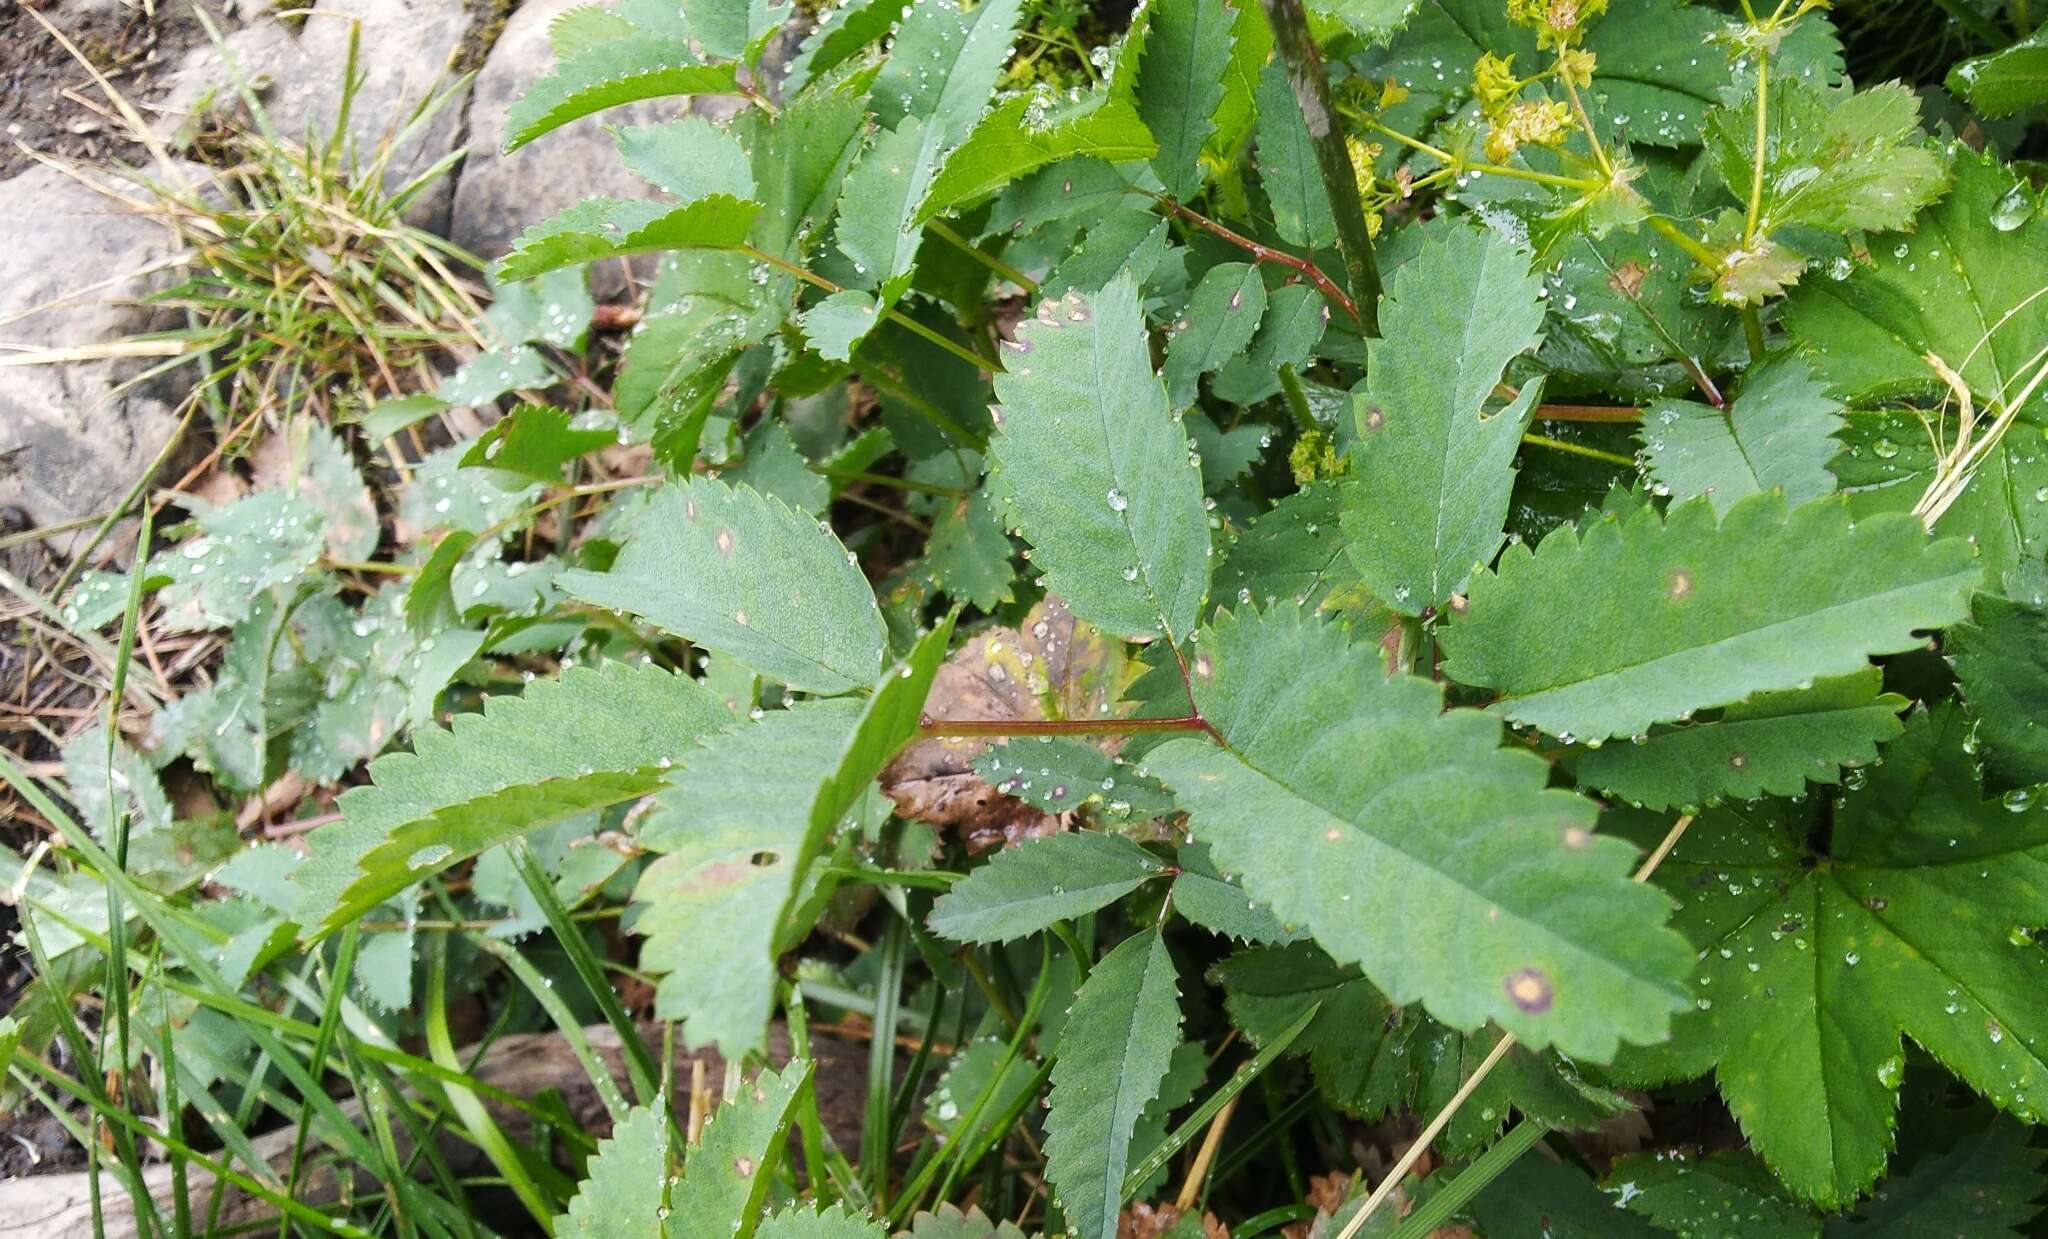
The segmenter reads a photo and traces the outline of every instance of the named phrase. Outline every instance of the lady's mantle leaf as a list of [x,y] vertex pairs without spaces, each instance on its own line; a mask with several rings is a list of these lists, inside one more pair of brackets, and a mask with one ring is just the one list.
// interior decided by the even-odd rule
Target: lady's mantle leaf
[[643,1106],[634,1108],[598,1146],[587,1166],[583,1181],[565,1213],[556,1219],[554,1233],[562,1239],[644,1239],[662,1234],[672,1125],[664,1107],[658,1110]]
[[1547,766],[1530,753],[1500,748],[1500,725],[1474,710],[1443,711],[1439,684],[1385,674],[1375,648],[1350,644],[1343,629],[1282,610],[1222,615],[1196,644],[1192,664],[1195,703],[1228,747],[1189,737],[1161,746],[1146,761],[1191,814],[1191,833],[1284,923],[1304,925],[1337,960],[1355,963],[1398,1006],[1420,1001],[1440,1021],[1466,1032],[1491,1019],[1533,1046],[1596,1059],[1611,1058],[1618,1043],[1660,1041],[1682,999],[1687,952],[1663,926],[1665,902],[1627,877],[1631,848],[1592,833],[1595,806],[1572,793],[1545,789]]
[[1036,318],[1025,320],[1010,347],[1010,369],[994,379],[1001,410],[991,447],[992,481],[1024,536],[1033,544],[1048,589],[1064,597],[1075,615],[1119,636],[1138,640],[1162,635],[1177,641],[1194,630],[1209,583],[1209,534],[1198,467],[1189,462],[1186,430],[1169,412],[1166,394],[1151,364],[1136,288],[1121,276],[1092,299],[1075,295],[1042,304]]
[[[1798,225],[1834,231],[1903,229],[1911,225],[1916,214],[1948,186],[1946,158],[1919,133],[1919,97],[1896,81],[1837,97],[1798,82],[1773,81],[1769,86],[1768,135],[1760,215],[1775,228]],[[1706,150],[1731,193],[1747,194],[1755,171],[1755,109],[1753,97],[1738,106],[1715,110],[1706,126]]]
[[1677,921],[1699,952],[1695,1009],[1679,1019],[1672,1045],[1631,1057],[1623,1071],[1637,1080],[1685,1078],[1710,1069],[1756,1150],[1790,1188],[1829,1208],[1853,1201],[1881,1173],[1891,1146],[1905,1034],[2002,1109],[2035,1123],[2048,1111],[2048,1016],[2039,997],[2048,990],[2048,952],[2028,933],[2048,920],[2048,815],[2032,796],[1984,801],[1963,745],[1968,723],[1956,709],[1915,716],[1861,791],[1847,795],[1835,810],[1828,857],[1805,854],[1806,820],[1772,821],[1774,809],[1721,811],[1699,819],[1656,877],[1682,904]]
[[1047,1117],[1046,1172],[1076,1239],[1114,1239],[1132,1138],[1141,1116],[1159,1090],[1177,1042],[1181,1018],[1175,968],[1157,929],[1129,937],[1096,964],[1078,991],[1058,1044]]
[[609,572],[568,571],[558,579],[567,592],[598,605],[623,609],[707,648],[732,655],[757,672],[806,692],[837,693],[871,683],[881,668],[887,633],[868,583],[837,538],[814,519],[747,487],[693,479],[666,488],[652,499],[638,535],[625,546]]
[[370,765],[371,786],[350,789],[337,800],[345,820],[311,834],[312,853],[293,878],[303,891],[295,916],[302,926],[336,929],[413,883],[524,831],[646,794],[661,785],[664,764],[680,758],[693,742],[731,720],[725,705],[698,682],[651,667],[616,662],[567,670],[559,680],[538,682],[523,695],[491,697],[482,713],[457,716],[449,728],[415,732],[413,752],[388,754]]
[[887,1232],[877,1223],[855,1214],[840,1205],[822,1209],[813,1206],[806,1208],[792,1208],[765,1218],[756,1232],[756,1239],[887,1239]]
[[1579,781],[1646,808],[1696,807],[1726,799],[1753,799],[1761,795],[1798,795],[1809,780],[1830,785],[1839,781],[1841,767],[1866,765],[1877,760],[1877,743],[1896,738],[1903,728],[1898,715],[1908,704],[1904,697],[1882,692],[1882,671],[1874,666],[1851,675],[1820,682],[1808,689],[1760,693],[1723,711],[1717,719],[1651,732],[1638,743],[1613,742],[1584,752],[1574,767]]
[[2048,608],[1984,595],[1974,601],[1972,621],[1949,631],[1946,647],[1960,681],[1963,697],[1975,721],[1986,783],[1996,791],[2048,783],[2048,733],[2041,724],[2048,719]]
[[1642,434],[1649,475],[1677,501],[1705,494],[1723,516],[1738,500],[1777,488],[1793,506],[1835,491],[1835,479],[1827,467],[1841,447],[1833,437],[1841,428],[1841,402],[1830,397],[1802,359],[1782,356],[1752,371],[1731,406],[1724,411],[1693,402],[1662,400],[1645,409]]
[[1382,338],[1369,342],[1366,386],[1352,401],[1357,430],[1350,477],[1343,487],[1343,527],[1352,559],[1373,594],[1409,616],[1442,603],[1499,549],[1515,475],[1512,464],[1524,426],[1539,396],[1540,384],[1530,382],[1512,404],[1488,415],[1487,403],[1509,360],[1536,345],[1545,314],[1540,285],[1521,249],[1496,234],[1450,224],[1434,231],[1415,258],[1398,269],[1382,313]]
[[1041,931],[1058,921],[1100,909],[1166,871],[1164,866],[1138,845],[1118,835],[1084,831],[1059,834],[1007,848],[940,899],[929,914],[932,931],[959,942],[1002,942]]
[[1495,711],[1561,737],[1626,737],[1704,709],[1862,669],[1869,655],[1902,652],[1921,643],[1916,632],[1961,620],[1981,574],[1968,544],[1958,538],[1930,542],[1917,520],[1898,512],[1852,521],[1847,504],[1828,498],[1786,512],[1782,497],[1758,494],[1735,505],[1717,526],[1711,503],[1701,498],[1672,508],[1667,519],[1648,506],[1627,517],[1601,516],[1582,532],[1560,528],[1534,552],[1511,548],[1495,571],[1474,577],[1467,611],[1443,631],[1444,673],[1459,682],[1501,690]]

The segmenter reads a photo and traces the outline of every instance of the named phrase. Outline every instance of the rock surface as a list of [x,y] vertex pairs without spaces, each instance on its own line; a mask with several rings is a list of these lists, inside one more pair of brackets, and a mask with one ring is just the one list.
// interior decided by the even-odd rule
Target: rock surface
[[[502,151],[507,110],[535,79],[551,71],[555,62],[547,31],[558,14],[590,0],[525,0],[507,23],[475,80],[469,114],[469,151],[456,189],[450,240],[487,260],[504,255],[523,230],[591,196],[641,198],[654,196],[655,190],[623,167],[607,127],[628,127],[677,118],[694,109],[699,115],[727,116],[741,106],[736,98],[658,99],[628,105],[574,122],[508,154]],[[593,269],[593,290],[600,300],[616,300],[626,284],[617,263],[607,263]],[[649,258],[635,268],[642,278],[653,270]]]
[[[15,228],[0,250],[0,341],[8,352],[84,347],[125,338],[152,329],[154,314],[138,302],[149,288],[150,269],[162,267],[176,252],[164,225],[139,216],[57,168],[40,166],[0,183],[0,219],[37,221],[34,227]],[[9,366],[0,382],[0,504],[18,504],[41,526],[102,512],[128,490],[167,440],[177,419],[177,406],[193,381],[190,366],[136,381],[163,358],[127,359]]]
[[[348,132],[360,159],[368,159],[381,140],[401,136],[387,169],[385,187],[395,190],[462,146],[469,90],[457,89],[436,112],[408,132],[416,111],[460,79],[453,65],[472,23],[462,0],[320,0],[311,13],[290,23],[264,14],[225,37],[226,57],[211,44],[194,48],[167,81],[162,128],[168,134],[212,99],[231,91],[237,76],[253,83],[271,125],[281,138],[325,140],[340,109],[352,28],[357,41],[356,63],[363,80],[350,106]],[[445,233],[454,180],[446,175],[407,212],[412,223]]]

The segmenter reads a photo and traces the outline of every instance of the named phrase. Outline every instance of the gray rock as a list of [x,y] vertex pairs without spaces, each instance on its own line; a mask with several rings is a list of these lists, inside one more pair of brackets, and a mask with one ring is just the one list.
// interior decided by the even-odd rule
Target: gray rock
[[[472,22],[461,0],[320,0],[313,12],[288,23],[263,15],[225,37],[226,55],[210,44],[194,48],[166,83],[163,130],[169,132],[212,99],[229,96],[238,77],[252,83],[274,130],[280,138],[326,140],[339,112],[351,27],[360,30],[356,62],[364,79],[351,104],[348,129],[359,159],[368,160],[380,141],[403,133],[419,107],[458,80],[452,65]],[[393,191],[461,146],[468,89],[463,88],[396,147],[386,173],[386,186]],[[410,222],[445,232],[454,178],[445,176],[407,210]]]
[[[149,272],[177,252],[168,229],[52,167],[38,166],[0,183],[0,218],[36,223],[12,229],[7,245],[0,245],[0,340],[12,351],[83,347],[119,340],[161,326],[140,299],[152,284]],[[165,359],[148,358],[14,366],[0,372],[0,505],[20,505],[40,526],[86,517],[108,508],[130,488],[167,441],[194,376],[190,365],[135,381]]]
[[[487,260],[503,256],[526,227],[544,221],[587,197],[652,198],[657,191],[624,168],[608,129],[672,120],[689,111],[690,99],[668,98],[629,104],[564,126],[509,154],[503,152],[508,107],[539,77],[551,72],[555,63],[547,30],[558,14],[591,0],[525,0],[510,18],[475,79],[469,115],[469,151],[456,188],[450,240]],[[602,300],[618,300],[626,285],[617,263],[602,263],[592,269],[593,292]],[[729,114],[739,106],[737,100],[700,100],[699,114]],[[652,258],[635,262],[636,275],[644,281],[653,271]]]

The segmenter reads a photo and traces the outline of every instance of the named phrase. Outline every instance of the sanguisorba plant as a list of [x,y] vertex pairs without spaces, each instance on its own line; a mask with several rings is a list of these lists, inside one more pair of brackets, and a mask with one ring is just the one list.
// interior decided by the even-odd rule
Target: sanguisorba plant
[[[729,124],[693,117],[618,132],[622,158],[666,197],[589,201],[527,234],[497,273],[506,282],[605,257],[661,253],[649,311],[625,350],[614,416],[671,480],[611,509],[552,580],[563,614],[598,616],[583,664],[379,760],[292,876],[291,920],[316,941],[486,850],[589,811],[650,800],[620,823],[645,858],[626,922],[680,1039],[746,1062],[822,993],[872,1012],[878,1071],[859,1155],[823,1143],[802,1061],[737,1087],[693,1149],[651,1089],[596,1157],[561,1226],[696,1236],[870,1237],[974,1186],[1056,1233],[1102,1239],[1180,1156],[1196,1203],[1244,1085],[1290,1055],[1336,1111],[1436,1117],[1386,1187],[1428,1147],[1473,1169],[1427,1179],[1418,1217],[1357,1200],[1324,1234],[1415,1233],[1460,1211],[1492,1235],[1524,1234],[1563,1188],[1469,1201],[1547,1131],[1587,1129],[1673,1085],[1718,1091],[1741,1135],[1710,1158],[1631,1156],[1610,1167],[1591,1233],[1803,1235],[1916,1208],[1940,1233],[2007,1234],[2038,1187],[2024,1133],[2048,1100],[2048,821],[2033,790],[2048,779],[2048,220],[2036,191],[1993,153],[1923,131],[1919,97],[1899,83],[1852,86],[1819,0],[1720,9],[1674,0],[1147,1],[1118,42],[1022,94],[999,91],[1030,32],[1021,0],[851,0],[791,41],[788,9],[747,0],[630,1],[566,13],[552,30],[561,65],[515,108],[514,145],[610,105],[672,94],[739,95]],[[740,427],[821,420],[845,428],[794,477],[891,484],[914,495],[906,511],[789,501],[772,468],[721,478]],[[1990,1104],[1906,1141],[1914,1189],[1884,1196],[1905,1080],[1923,1075]],[[922,1114],[890,1087],[893,1034],[914,1025],[957,1052]],[[432,629],[467,537],[422,572],[407,611]],[[546,458],[567,420],[524,409],[494,443]],[[813,930],[859,913],[866,954],[829,966]],[[1277,1193],[1250,1235],[1308,1215]],[[1047,1196],[1002,1186],[1022,1156]]]

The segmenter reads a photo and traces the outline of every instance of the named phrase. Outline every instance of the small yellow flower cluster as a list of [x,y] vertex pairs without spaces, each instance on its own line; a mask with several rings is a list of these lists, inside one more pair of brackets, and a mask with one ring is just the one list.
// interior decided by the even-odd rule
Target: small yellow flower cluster
[[[1561,146],[1571,130],[1574,116],[1565,102],[1517,99],[1528,82],[1515,76],[1512,56],[1502,58],[1487,52],[1474,66],[1473,95],[1490,128],[1484,144],[1488,159],[1503,164],[1523,145]],[[1590,74],[1592,56],[1567,50],[1560,58],[1560,72]]]
[[1507,0],[1509,18],[1519,24],[1534,28],[1537,32],[1539,49],[1570,47],[1581,40],[1587,23],[1605,11],[1608,0]]

